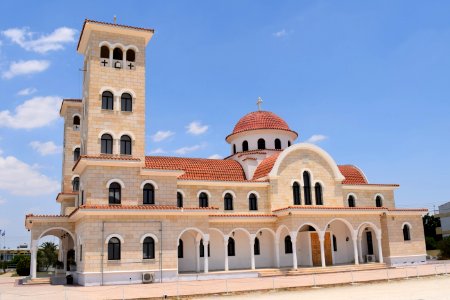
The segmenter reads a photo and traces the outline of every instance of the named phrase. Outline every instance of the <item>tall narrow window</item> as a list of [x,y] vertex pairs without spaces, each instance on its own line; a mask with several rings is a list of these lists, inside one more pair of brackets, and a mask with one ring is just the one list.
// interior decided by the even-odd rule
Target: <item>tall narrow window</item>
[[102,46],[100,52],[100,57],[103,58],[109,59],[110,51],[110,49],[106,46]]
[[355,202],[355,197],[353,195],[349,195],[348,198],[348,206],[351,207],[355,207],[356,203]]
[[382,207],[383,205],[381,196],[377,195],[379,196],[376,196],[376,201],[375,199],[376,205],[376,207]]
[[146,237],[143,242],[143,259],[154,259],[155,257],[155,242],[153,238],[151,237]]
[[261,138],[261,140],[260,138],[257,142],[258,148],[259,149],[261,150],[266,149],[265,140]]
[[292,146],[291,145],[291,141],[288,141],[288,147]]
[[184,254],[183,252],[184,252],[183,242],[180,238],[178,244],[178,258],[183,258]]
[[276,138],[274,143],[275,145],[275,149],[279,149],[283,148],[281,146],[281,140],[277,138],[277,140]]
[[107,91],[106,91],[102,93],[102,109],[109,110],[113,110],[114,105],[113,102],[113,95],[111,92]]
[[75,149],[73,154],[74,158],[73,156],[74,161],[77,161],[79,159],[80,155],[80,148],[78,147],[76,148]]
[[129,49],[128,51],[127,49],[126,56],[126,60],[130,62],[134,62],[135,60],[135,51],[131,49]]
[[409,241],[411,240],[410,233],[410,228],[406,223],[403,227],[403,233],[404,241]]
[[201,192],[199,196],[199,207],[208,207],[208,196],[205,192]]
[[113,59],[116,60],[122,60],[123,58],[123,53],[122,49],[119,48],[115,48],[113,51]]
[[253,193],[252,192],[249,196],[249,210],[258,210],[257,200],[257,196]]
[[79,190],[79,177],[75,177],[72,182],[73,192],[78,192]]
[[224,210],[233,210],[233,197],[230,193],[226,193],[224,197]]
[[301,201],[300,186],[297,182],[294,182],[292,187],[293,191],[293,199],[294,205],[301,205]]
[[242,151],[244,152],[249,150],[248,143],[249,142],[245,140],[244,142],[243,140],[242,147]]
[[309,172],[305,171],[306,172],[303,172],[304,191],[305,203],[305,205],[310,205],[312,204],[311,189],[311,183],[310,176]]
[[127,155],[131,155],[132,153],[132,142],[131,138],[127,135],[123,135],[120,140],[120,150],[121,154]]
[[113,139],[111,135],[107,134],[103,134],[101,138],[101,153],[104,154],[112,154],[113,152]]
[[320,183],[316,183],[315,186],[315,195],[316,205],[323,205],[323,196],[322,187]]
[[130,112],[132,111],[132,97],[131,95],[127,93],[123,93],[121,96],[121,111],[125,111]]
[[120,260],[121,256],[121,244],[119,239],[115,237],[114,237],[110,239],[108,243],[108,260]]
[[115,182],[114,182],[110,184],[109,189],[109,204],[121,204],[121,187],[119,183]]
[[285,250],[285,254],[289,254],[293,253],[293,250],[292,243],[290,235],[287,235],[284,240]]
[[177,207],[183,207],[183,197],[182,193],[178,192],[177,193]]
[[233,154],[236,154],[237,153],[236,146],[237,145],[233,144]]
[[333,244],[333,251],[336,252],[337,252],[337,240],[335,235],[332,236]]
[[233,256],[237,255],[235,253],[235,240],[231,237],[229,237],[228,242],[227,248],[228,252],[228,256]]
[[144,185],[143,192],[143,204],[155,204],[155,190],[153,185],[149,183],[148,183]]
[[254,241],[254,255],[260,255],[260,242],[258,237],[256,237]]
[[74,116],[73,120],[73,124],[74,126],[78,125],[79,127],[80,123],[80,117],[78,116]]

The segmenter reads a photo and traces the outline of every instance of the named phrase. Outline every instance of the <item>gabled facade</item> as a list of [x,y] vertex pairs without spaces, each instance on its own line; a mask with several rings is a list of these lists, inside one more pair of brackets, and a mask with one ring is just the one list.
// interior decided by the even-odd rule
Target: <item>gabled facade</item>
[[78,284],[89,285],[142,282],[143,273],[152,273],[156,280],[174,280],[181,274],[218,271],[241,270],[248,276],[257,276],[256,270],[262,268],[281,268],[324,267],[337,264],[361,264],[375,261],[392,265],[424,262],[426,255],[421,216],[427,211],[423,209],[396,209],[394,192],[399,186],[395,184],[370,184],[361,170],[351,165],[338,165],[328,153],[313,144],[295,143],[298,136],[283,119],[273,113],[258,110],[243,117],[226,138],[231,150],[230,156],[224,159],[202,159],[171,157],[145,156],[145,54],[154,30],[86,20],[79,40],[78,51],[84,58],[83,99],[64,99],[60,113],[64,120],[64,149],[61,191],[56,200],[61,206],[61,215],[26,215],[25,225],[31,232],[31,278],[36,277],[36,255],[39,239],[47,235],[60,237],[60,255],[67,271],[73,273]]

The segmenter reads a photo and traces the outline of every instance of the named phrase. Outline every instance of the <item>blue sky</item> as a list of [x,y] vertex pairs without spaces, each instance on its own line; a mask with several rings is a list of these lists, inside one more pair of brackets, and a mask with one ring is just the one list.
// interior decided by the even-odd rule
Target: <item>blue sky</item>
[[449,155],[450,109],[450,3],[446,1],[245,1],[78,1],[2,1],[0,5],[0,110],[0,229],[6,230],[6,245],[13,248],[22,242],[29,242],[29,236],[23,225],[25,213],[59,213],[59,207],[54,200],[59,187],[61,168],[62,122],[57,115],[60,98],[80,98],[82,57],[75,52],[76,42],[85,18],[111,22],[116,14],[118,23],[153,28],[157,31],[147,48],[147,153],[163,152],[167,155],[183,155],[195,157],[225,156],[229,154],[229,148],[224,139],[241,116],[256,109],[255,101],[259,95],[264,99],[263,109],[278,113],[300,136],[299,141],[305,141],[316,135],[316,143],[330,153],[339,164],[352,163],[363,169],[371,183],[398,183],[402,186],[396,193],[397,207],[432,207],[450,200],[450,159]]

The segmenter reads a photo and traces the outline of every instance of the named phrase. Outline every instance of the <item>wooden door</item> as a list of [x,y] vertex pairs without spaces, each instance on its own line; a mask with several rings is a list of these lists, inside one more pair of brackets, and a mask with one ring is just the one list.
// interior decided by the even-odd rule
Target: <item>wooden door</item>
[[[312,232],[310,233],[311,243],[311,250],[313,266],[320,266],[323,264],[321,263],[320,244],[319,238],[317,232]],[[326,232],[325,235],[324,247],[325,253],[325,261],[327,266],[332,265],[332,256],[331,237],[330,232]]]

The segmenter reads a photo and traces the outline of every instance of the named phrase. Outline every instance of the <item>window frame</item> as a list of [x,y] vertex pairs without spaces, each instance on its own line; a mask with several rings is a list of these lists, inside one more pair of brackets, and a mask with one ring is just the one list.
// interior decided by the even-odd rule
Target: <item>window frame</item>
[[248,197],[249,205],[249,210],[252,211],[257,211],[258,209],[258,197],[254,192],[250,193]]
[[80,180],[79,176],[77,176],[73,178],[72,183],[72,191],[74,192],[78,192],[80,187]]
[[233,257],[236,256],[235,246],[235,242],[234,238],[230,237],[228,238],[227,249],[227,254],[229,257]]
[[143,250],[143,259],[155,259],[155,241],[152,237],[148,236],[144,239],[144,240],[142,244]]
[[127,93],[123,93],[121,96],[121,111],[124,112],[132,112],[133,110],[133,98],[131,94]]
[[[112,182],[109,186],[108,201],[109,205],[120,205],[121,203],[121,186],[120,184],[116,182]],[[110,194],[112,193],[113,195]],[[118,198],[117,196],[118,194]]]
[[253,251],[254,251],[254,255],[259,255],[261,254],[260,247],[260,242],[258,237],[255,237]]
[[78,161],[78,160],[81,155],[81,151],[80,147],[76,147],[73,152],[73,158],[75,162]]
[[303,180],[304,198],[304,204],[307,205],[312,205],[312,200],[311,181],[311,176],[309,172],[308,171],[304,171],[303,174]]
[[383,197],[380,195],[376,195],[375,200],[375,207],[379,208],[383,207]]
[[293,254],[293,250],[292,239],[290,235],[286,235],[284,239],[284,246],[285,254]]
[[348,195],[347,199],[348,207],[356,207],[356,197],[354,195],[350,194],[351,195]]
[[183,206],[183,194],[181,192],[177,191],[177,207],[182,208]]
[[111,134],[107,133],[106,133],[101,136],[101,154],[113,154],[114,146],[114,140]]
[[114,95],[112,92],[108,91],[104,91],[102,94],[102,110],[114,110]]
[[[121,242],[119,238],[115,237],[111,237],[108,242],[108,261],[114,261],[121,260]],[[114,240],[114,244],[113,242]]]
[[209,197],[207,193],[205,192],[201,192],[198,197],[199,201],[199,207],[201,208],[205,208],[209,207]]
[[224,196],[224,210],[226,210],[230,211],[234,210],[233,203],[233,195],[230,193],[226,193]]
[[403,234],[403,238],[404,242],[412,241],[411,240],[411,226],[408,224],[404,224],[402,228]]
[[146,183],[143,188],[143,204],[146,205],[154,205],[155,203],[155,189],[154,185],[150,183]]
[[242,143],[242,151],[244,152],[249,151],[249,147],[247,139],[246,141],[245,139]]
[[177,252],[178,258],[184,258],[184,249],[183,240],[181,239],[179,239],[177,248]]
[[323,188],[321,183],[317,182],[316,182],[314,186],[315,194],[315,204],[318,205],[323,205]]
[[132,138],[128,135],[122,135],[120,139],[120,154],[123,155],[132,155]]
[[265,139],[261,138],[259,138],[257,142],[257,146],[258,150],[265,150],[266,148],[266,143]]
[[293,204],[296,205],[301,205],[301,185],[296,181],[292,184],[293,196]]
[[278,138],[276,138],[274,142],[275,149],[277,150],[281,150],[282,148],[282,144],[280,139]]

